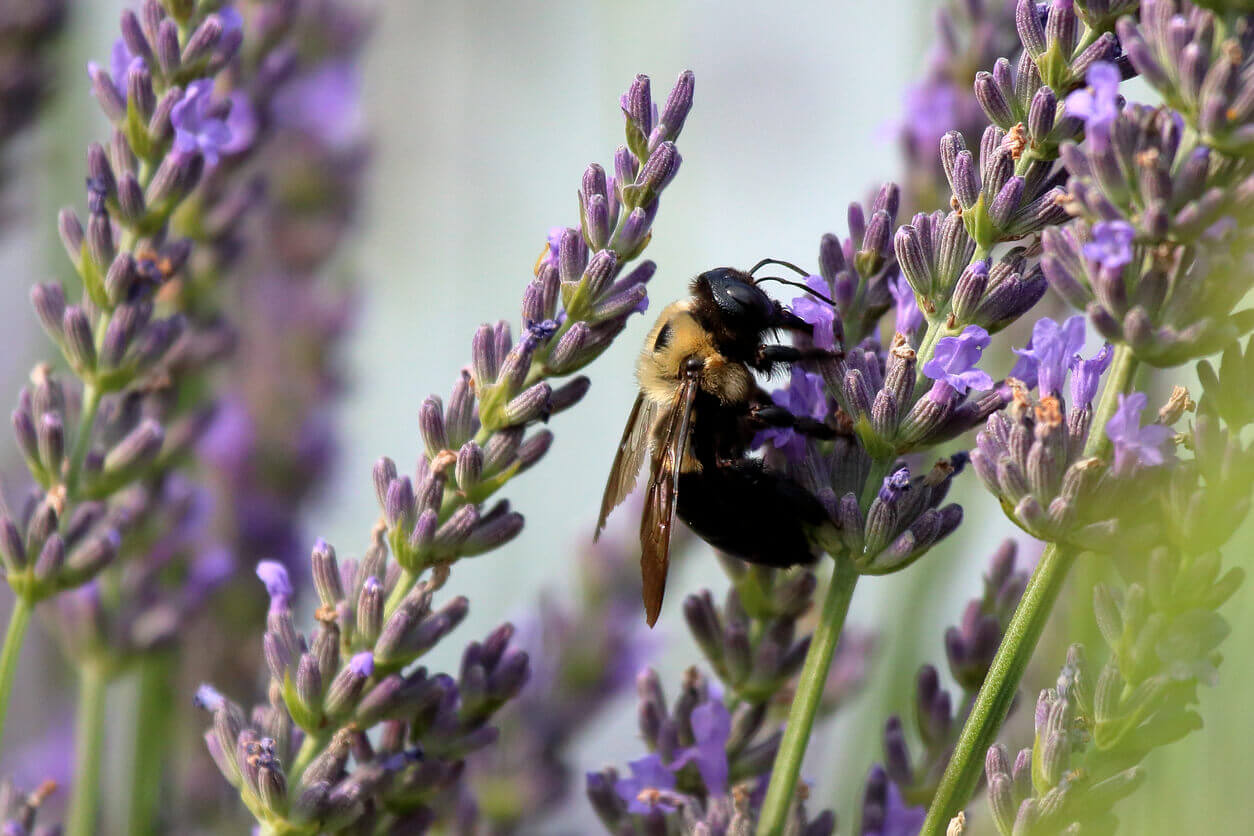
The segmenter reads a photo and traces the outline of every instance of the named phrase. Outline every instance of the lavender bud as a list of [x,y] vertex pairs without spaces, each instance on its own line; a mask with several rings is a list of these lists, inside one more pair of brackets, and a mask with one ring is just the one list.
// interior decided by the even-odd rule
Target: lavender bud
[[66,301],[64,291],[60,283],[49,283],[33,285],[30,295],[32,304],[45,330],[54,341],[60,343],[63,338],[63,318],[66,307]]
[[349,714],[355,707],[368,680],[374,672],[374,660],[370,650],[354,655],[332,682],[327,691],[325,702],[325,711],[328,716],[337,718]]
[[0,519],[0,553],[3,557],[7,569],[12,572],[20,571],[26,566],[27,554],[21,533],[13,520],[5,516]]
[[137,472],[151,463],[160,452],[164,441],[164,431],[160,424],[153,419],[149,418],[144,420],[105,455],[102,473],[117,478]]
[[385,592],[382,585],[377,577],[369,576],[362,587],[357,604],[357,632],[363,642],[367,645],[373,645],[377,640],[382,629]]
[[305,652],[299,659],[294,680],[297,697],[305,711],[316,714],[321,703],[323,682],[317,657],[313,653]]
[[311,556],[312,575],[319,599],[324,606],[333,607],[344,599],[344,590],[334,548],[322,538],[318,538],[314,545]]
[[64,344],[68,359],[77,371],[84,374],[89,373],[95,369],[96,355],[91,325],[84,310],[78,306],[70,306],[63,311],[62,332],[64,336]]
[[179,43],[178,26],[173,20],[165,19],[159,24],[154,40],[155,54],[163,75],[171,76],[178,70],[181,64]]
[[450,450],[459,447],[472,437],[477,430],[474,413],[475,405],[475,396],[471,386],[471,378],[464,372],[453,385],[446,411],[444,422],[445,440]]
[[[389,457],[382,457],[376,461],[372,471],[373,482],[377,500],[381,508],[385,508],[387,493],[390,485],[397,477],[397,469],[395,464]],[[324,543],[320,538],[318,543]],[[315,545],[315,550],[319,547]]]
[[37,426],[37,446],[41,463],[47,472],[54,475],[60,473],[65,451],[65,433],[63,423],[60,415],[54,412],[49,412],[41,416]]
[[547,420],[551,410],[550,406],[552,391],[550,385],[545,382],[539,382],[520,393],[508,402],[504,408],[505,426],[515,426],[528,423],[536,420]]

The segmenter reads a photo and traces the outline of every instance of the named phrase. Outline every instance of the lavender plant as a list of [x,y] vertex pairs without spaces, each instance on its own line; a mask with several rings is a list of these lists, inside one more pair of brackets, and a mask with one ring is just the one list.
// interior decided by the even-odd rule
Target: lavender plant
[[[419,829],[434,821],[458,821],[457,790],[467,755],[495,739],[491,716],[518,693],[529,674],[528,656],[508,645],[514,629],[508,623],[465,651],[458,680],[411,666],[463,618],[469,602],[460,597],[433,611],[433,600],[455,561],[499,548],[519,533],[523,518],[503,500],[484,510],[483,505],[498,489],[539,460],[552,442],[551,432],[527,430],[578,402],[589,383],[581,376],[555,389],[548,379],[572,374],[600,354],[643,302],[652,263],[624,269],[646,246],[661,194],[679,168],[675,143],[692,103],[693,75],[684,73],[658,115],[646,76],[638,76],[621,102],[627,125],[627,144],[616,153],[613,177],[596,164],[587,168],[580,191],[581,226],[555,231],[522,297],[523,334],[515,344],[508,322],[482,326],[473,336],[471,365],[456,382],[447,407],[434,395],[421,405],[420,427],[426,449],[414,477],[400,475],[391,459],[381,459],[374,468],[374,485],[383,514],[366,555],[341,567],[332,548],[319,540],[310,561],[321,604],[317,626],[308,640],[297,633],[290,603],[292,588],[281,565],[267,561],[258,569],[272,597],[263,646],[271,676],[269,699],[248,721],[240,708],[208,688],[200,700],[215,718],[206,738],[211,754],[265,833],[307,833],[381,827]],[[366,736],[376,726],[382,727],[376,742]]]
[[[165,648],[230,569],[230,560],[205,531],[204,497],[174,474],[207,425],[213,396],[204,371],[230,349],[234,337],[214,301],[215,285],[252,187],[235,174],[255,139],[255,102],[272,82],[279,62],[275,49],[289,18],[282,4],[258,4],[247,22],[251,39],[266,46],[246,60],[240,54],[246,22],[236,9],[150,1],[123,14],[108,70],[94,63],[87,68],[95,97],[114,128],[107,147],[95,143],[88,148],[88,222],[85,229],[72,209],[61,212],[60,234],[83,287],[81,301],[69,305],[61,283],[38,285],[31,294],[37,313],[77,381],[65,386],[47,365],[38,366],[13,418],[19,444],[38,486],[17,520],[5,518],[7,579],[19,597],[2,670],[5,692],[31,606],[67,590],[78,590],[60,603],[63,644],[82,678],[70,832],[93,832],[99,786],[104,696],[109,680]],[[158,771],[137,770],[137,796],[159,788],[160,748],[146,761]],[[145,749],[165,736],[143,727],[136,760],[143,767]],[[145,678],[161,695],[169,688],[164,676]]]
[[[1249,118],[1242,101],[1249,20],[1234,10],[1212,12],[1165,2],[1146,2],[1134,18],[1132,5],[1078,4],[1087,32],[1116,23],[1126,55],[1117,65],[1094,63],[1086,69],[1087,88],[1068,94],[1066,112],[1084,121],[1084,142],[1063,144],[1061,153],[1069,173],[1063,204],[1076,219],[1063,229],[1045,233],[1043,268],[1049,281],[1067,301],[1084,306],[1094,326],[1115,345],[1109,358],[1072,362],[1074,404],[1068,413],[1061,397],[1062,362],[1036,358],[1047,366],[1042,398],[1034,404],[1016,394],[1017,414],[990,420],[979,468],[1014,519],[1050,541],[981,692],[923,830],[936,834],[970,797],[978,771],[978,757],[988,748],[1069,569],[1080,550],[1136,547],[1138,528],[1149,534],[1154,526],[1117,489],[1137,473],[1160,480],[1155,469],[1171,472],[1167,428],[1181,413],[1186,399],[1178,396],[1161,414],[1162,425],[1140,426],[1146,396],[1128,393],[1137,365],[1171,366],[1213,352],[1251,329],[1248,313],[1232,313],[1248,283],[1249,245],[1239,220],[1248,210],[1248,160],[1227,139],[1241,128],[1228,123]],[[1122,106],[1117,90],[1123,67],[1138,71],[1180,109]],[[1102,398],[1090,419],[1081,403],[1094,394],[1087,379],[1110,363]],[[1020,4],[1020,30],[1040,49],[1034,5]],[[1083,423],[1091,426],[1083,443],[1071,427]],[[1054,334],[1068,352],[1066,334]]]

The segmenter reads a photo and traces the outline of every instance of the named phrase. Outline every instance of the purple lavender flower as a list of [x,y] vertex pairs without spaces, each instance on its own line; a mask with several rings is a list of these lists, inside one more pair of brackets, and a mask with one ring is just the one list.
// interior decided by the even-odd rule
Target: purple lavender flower
[[182,99],[172,109],[170,119],[175,131],[175,148],[187,155],[199,151],[203,156],[208,167],[217,165],[220,154],[228,152],[233,140],[231,129],[212,101],[213,80],[203,79],[189,83]]
[[1065,100],[1067,114],[1083,119],[1086,129],[1086,139],[1095,150],[1102,150],[1109,144],[1111,127],[1119,112],[1118,103],[1118,88],[1121,81],[1121,74],[1117,66],[1108,62],[1100,61],[1093,64],[1086,73],[1087,87],[1073,92]]
[[924,316],[918,305],[914,291],[907,279],[900,275],[888,283],[889,290],[895,302],[895,320],[894,327],[896,332],[908,336],[918,331],[924,325]]
[[[774,403],[785,408],[794,415],[805,416],[821,421],[828,413],[828,405],[822,375],[805,371],[798,366],[793,366],[789,386],[774,390],[772,397]],[[758,433],[752,442],[755,447],[770,443],[776,450],[781,450],[789,461],[800,462],[806,455],[806,438],[790,428],[769,428]]]
[[985,372],[976,368],[984,350],[992,341],[986,331],[979,326],[969,325],[958,336],[941,338],[937,343],[933,356],[923,367],[924,375],[949,387],[959,395],[965,395],[969,389],[981,391],[990,389],[993,384],[992,378]]
[[1174,433],[1169,427],[1154,423],[1141,427],[1140,417],[1148,402],[1147,396],[1139,391],[1128,395],[1119,394],[1118,408],[1106,426],[1107,435],[1112,443],[1114,451],[1113,473],[1117,476],[1127,475],[1139,465],[1147,467],[1162,465],[1172,456],[1172,450],[1167,446]]
[[[793,313],[814,327],[813,342],[817,347],[830,350],[835,348],[835,337],[834,326],[836,313],[832,306],[810,295],[803,295],[794,299],[791,306]],[[821,276],[811,275],[805,281],[806,285],[817,292],[827,296],[832,290]]]
[[716,696],[694,709],[691,716],[692,729],[695,742],[692,746],[679,750],[677,758],[670,764],[670,769],[677,770],[690,763],[695,763],[708,793],[717,795],[727,791],[728,765],[726,746],[731,730],[731,715]]
[[614,787],[615,792],[627,805],[628,812],[635,814],[646,814],[655,808],[669,813],[678,807],[675,798],[669,791],[674,791],[676,784],[675,775],[667,768],[658,754],[654,753],[628,763],[633,776],[618,780]]
[[1024,382],[1029,388],[1038,387],[1042,396],[1057,396],[1061,394],[1068,369],[1085,342],[1085,321],[1083,315],[1076,315],[1067,319],[1061,326],[1046,316],[1034,324],[1032,337],[1027,347],[1014,350],[1021,358],[1010,375]]
[[1077,354],[1073,356],[1069,365],[1071,376],[1071,400],[1074,409],[1083,409],[1090,406],[1096,394],[1101,377],[1109,367],[1113,358],[1113,348],[1107,342],[1092,359],[1084,360]]
[[287,570],[283,565],[275,561],[266,560],[259,563],[256,569],[257,576],[263,583],[271,600],[271,611],[288,607],[293,596],[294,592]]
[[1132,245],[1136,233],[1131,223],[1121,220],[1097,222],[1092,229],[1092,239],[1083,245],[1083,255],[1107,270],[1118,270],[1131,262],[1133,256]]

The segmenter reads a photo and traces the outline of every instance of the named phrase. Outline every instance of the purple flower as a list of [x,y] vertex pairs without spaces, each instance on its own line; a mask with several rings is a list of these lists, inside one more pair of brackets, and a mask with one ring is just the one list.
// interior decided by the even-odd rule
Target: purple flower
[[1114,462],[1112,471],[1115,476],[1125,476],[1139,464],[1147,467],[1162,465],[1171,455],[1170,449],[1165,447],[1174,433],[1169,427],[1154,423],[1140,427],[1140,416],[1148,402],[1147,396],[1139,391],[1128,395],[1119,394],[1119,405],[1114,415],[1106,425],[1106,431],[1114,450]]
[[674,790],[676,784],[674,775],[663,763],[661,757],[655,753],[628,763],[633,777],[618,780],[615,786],[615,792],[627,805],[628,813],[646,814],[656,807],[665,812],[673,811],[677,807],[671,794],[663,791]]
[[1086,72],[1087,87],[1071,93],[1065,101],[1067,114],[1083,119],[1086,126],[1086,139],[1094,150],[1104,150],[1109,143],[1111,126],[1118,114],[1118,88],[1122,74],[1114,64],[1107,62],[1096,62]]
[[1122,220],[1097,222],[1092,229],[1092,240],[1083,245],[1083,255],[1108,270],[1118,270],[1132,261],[1132,245],[1135,235],[1135,228],[1129,223]]
[[919,307],[913,290],[904,276],[899,275],[894,279],[890,279],[888,283],[889,291],[895,301],[895,331],[909,337],[923,326],[924,320],[922,312]]
[[1072,359],[1083,346],[1085,339],[1085,324],[1083,315],[1077,315],[1067,319],[1061,326],[1049,317],[1040,319],[1035,323],[1031,340],[1024,349],[1014,349],[1020,358],[1010,375],[1022,381],[1029,387],[1038,386],[1042,396],[1057,396],[1061,394],[1067,371]]
[[265,560],[258,563],[256,573],[258,577],[264,584],[271,599],[271,610],[286,608],[294,592],[287,570],[283,565],[275,561]]
[[709,794],[716,795],[724,793],[727,788],[729,768],[726,751],[726,746],[731,730],[731,716],[719,699],[712,698],[692,710],[691,723],[695,740],[695,745],[679,750],[677,759],[669,765],[672,770],[677,770],[689,763],[695,763]]
[[1069,368],[1071,373],[1071,395],[1073,408],[1084,409],[1090,405],[1096,393],[1100,377],[1110,365],[1113,357],[1113,349],[1107,342],[1092,359],[1084,360],[1077,354],[1072,357]]
[[361,141],[365,130],[365,120],[360,101],[358,72],[349,62],[327,62],[314,71],[287,84],[276,95],[271,106],[275,120],[282,126],[313,138],[332,151],[345,151]]
[[171,121],[175,129],[175,139],[174,146],[178,151],[189,154],[198,151],[204,156],[206,166],[217,165],[220,153],[226,153],[232,141],[231,130],[227,122],[217,111],[212,102],[213,82],[207,78],[189,83],[182,99],[171,111]]
[[[833,307],[825,302],[805,294],[794,299],[792,303],[792,311],[800,318],[813,326],[813,342],[817,347],[830,350],[835,348],[835,336],[834,325],[836,313]],[[817,292],[828,296],[830,289],[820,276],[812,275],[806,278],[806,286]]]
[[[775,404],[786,409],[795,415],[821,420],[827,415],[827,400],[821,375],[807,372],[794,365],[788,386],[774,391],[771,396]],[[754,448],[768,442],[785,454],[789,461],[799,461],[804,458],[806,451],[806,439],[790,428],[769,428],[757,434],[753,442]]]
[[944,337],[937,342],[932,358],[922,368],[926,376],[946,385],[959,395],[967,394],[968,389],[985,390],[992,388],[993,381],[987,373],[976,368],[984,350],[990,343],[991,339],[986,331],[979,326],[968,325],[958,337]]

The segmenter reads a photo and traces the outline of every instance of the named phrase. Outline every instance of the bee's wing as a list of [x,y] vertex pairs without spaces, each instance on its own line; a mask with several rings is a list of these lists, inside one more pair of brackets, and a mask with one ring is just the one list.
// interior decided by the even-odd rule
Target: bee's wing
[[681,465],[687,452],[692,419],[693,405],[698,388],[695,376],[686,376],[669,411],[662,419],[665,423],[653,453],[650,476],[641,523],[641,554],[642,588],[647,622],[652,628],[660,613],[669,563],[669,551]]
[[612,510],[624,501],[634,488],[640,471],[657,410],[656,405],[641,393],[635,401],[618,448],[604,492],[594,540],[598,539]]

